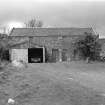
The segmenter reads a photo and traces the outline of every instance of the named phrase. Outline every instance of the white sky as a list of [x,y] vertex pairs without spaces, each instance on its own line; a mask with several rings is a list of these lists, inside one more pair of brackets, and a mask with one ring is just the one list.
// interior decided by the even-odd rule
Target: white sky
[[43,21],[44,25],[44,26],[48,26],[65,27],[93,27],[101,36],[105,37],[105,0],[0,0],[0,22],[2,26],[2,24],[6,24],[9,22],[13,22],[15,21],[20,23],[21,22],[25,22],[34,17],[38,19]]

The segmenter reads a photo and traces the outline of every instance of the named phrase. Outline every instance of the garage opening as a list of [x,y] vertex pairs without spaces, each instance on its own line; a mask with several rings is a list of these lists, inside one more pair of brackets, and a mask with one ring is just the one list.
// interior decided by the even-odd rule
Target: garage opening
[[29,48],[28,51],[28,63],[40,63],[44,62],[44,48]]

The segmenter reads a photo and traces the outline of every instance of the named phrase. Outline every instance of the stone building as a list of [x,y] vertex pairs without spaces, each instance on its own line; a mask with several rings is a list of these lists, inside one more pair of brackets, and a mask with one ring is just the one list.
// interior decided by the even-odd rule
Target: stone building
[[72,46],[71,46],[74,41],[78,38],[83,38],[85,35],[85,33],[91,33],[91,34],[96,36],[96,35],[92,28],[13,28],[9,36],[9,41],[11,45],[10,52],[10,57],[12,61],[15,60],[21,60],[29,63],[38,62],[45,62],[45,61],[49,62],[53,62],[70,61],[72,58],[72,53],[71,55],[72,50]]
[[101,50],[100,55],[103,59],[104,58],[105,61],[105,38],[100,38],[98,41],[101,46]]

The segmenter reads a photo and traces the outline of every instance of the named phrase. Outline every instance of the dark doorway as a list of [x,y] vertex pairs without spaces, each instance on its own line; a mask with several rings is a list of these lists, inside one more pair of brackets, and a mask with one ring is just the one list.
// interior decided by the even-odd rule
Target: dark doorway
[[9,50],[5,50],[3,53],[2,58],[4,60],[9,61],[10,60],[9,57]]
[[31,63],[42,63],[43,61],[43,48],[29,48],[28,51],[28,62]]

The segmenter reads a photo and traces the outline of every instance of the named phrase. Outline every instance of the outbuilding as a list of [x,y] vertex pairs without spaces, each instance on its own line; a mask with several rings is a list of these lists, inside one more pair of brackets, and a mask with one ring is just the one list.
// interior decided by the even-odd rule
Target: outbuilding
[[92,28],[13,28],[9,36],[9,42],[11,43],[10,54],[11,61],[17,60],[22,61],[29,63],[35,63],[50,62],[54,62],[71,61],[69,60],[73,59],[72,54],[72,46],[71,46],[74,41],[78,38],[83,38],[85,35],[85,33],[91,33],[91,34],[96,36],[96,35]]

